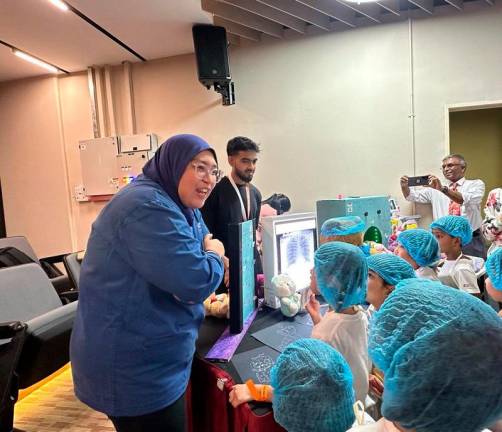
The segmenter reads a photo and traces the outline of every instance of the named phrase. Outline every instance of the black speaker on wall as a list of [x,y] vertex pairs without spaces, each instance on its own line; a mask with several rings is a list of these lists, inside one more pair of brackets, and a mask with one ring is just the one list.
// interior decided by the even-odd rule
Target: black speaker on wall
[[213,85],[215,90],[222,95],[224,105],[229,105],[234,103],[234,86],[231,80],[228,58],[226,30],[222,27],[206,24],[195,24],[192,29],[199,81],[209,90]]
[[199,81],[203,84],[210,87],[216,82],[224,83],[231,80],[228,60],[226,30],[222,27],[205,24],[195,24],[192,29]]

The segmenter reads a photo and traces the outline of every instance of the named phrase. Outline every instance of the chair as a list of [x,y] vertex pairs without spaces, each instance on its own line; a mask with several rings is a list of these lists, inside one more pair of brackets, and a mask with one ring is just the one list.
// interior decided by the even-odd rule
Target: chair
[[[59,369],[69,361],[69,343],[78,301],[63,305],[48,277],[38,264],[32,263],[0,269],[0,314],[2,321],[13,322],[20,322],[26,324],[26,338],[18,359],[11,356],[0,361],[11,362],[0,366],[2,370],[11,369],[11,377],[9,387],[9,397],[3,399],[3,403],[0,409],[2,416],[2,422],[0,426],[0,432],[12,432],[14,407],[18,394],[18,390],[26,388],[45,378]],[[0,329],[0,335],[7,330],[5,324]]]
[[0,238],[0,248],[9,247],[9,246],[14,247],[28,256],[35,262],[39,264],[50,278],[51,282],[58,293],[70,291],[74,288],[71,284],[70,279],[59,270],[54,264],[63,260],[63,255],[52,256],[40,259],[38,258],[28,240],[23,236],[12,236],[10,237]]
[[5,323],[0,323],[0,430],[3,430],[3,425],[11,424],[11,410],[7,408],[12,405],[13,399],[13,393],[15,395],[18,384],[15,369],[19,359],[26,335],[26,324],[19,322],[9,322]]
[[63,263],[69,278],[73,286],[78,290],[79,288],[79,281],[81,265],[85,250],[69,254],[63,257]]

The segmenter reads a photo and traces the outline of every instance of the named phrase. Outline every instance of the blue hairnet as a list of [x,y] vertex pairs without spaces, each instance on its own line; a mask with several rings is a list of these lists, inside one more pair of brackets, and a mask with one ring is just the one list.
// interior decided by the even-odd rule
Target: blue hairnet
[[502,247],[498,247],[489,255],[485,265],[486,272],[492,284],[495,289],[502,290]]
[[440,258],[438,242],[430,232],[423,229],[412,229],[401,232],[398,236],[397,241],[403,246],[414,261],[420,266],[431,266],[437,262]]
[[366,224],[360,217],[356,216],[348,216],[344,217],[331,218],[327,220],[322,224],[321,231],[321,235],[325,237],[341,235],[348,235],[358,233],[364,231]]
[[478,302],[491,313],[496,315],[492,309],[471,295],[443,285],[436,281],[417,278],[402,280],[387,298],[378,311],[374,313],[371,321],[368,345],[369,355],[377,367],[385,373],[389,367],[396,352],[404,345],[444,325],[470,308],[478,308]]
[[350,306],[362,304],[365,300],[366,294],[367,278],[368,270],[365,256],[359,248],[351,244],[340,242],[329,242],[320,246],[316,252],[314,258],[315,271],[319,290],[323,297],[330,305],[337,312]]
[[278,358],[270,373],[273,390],[273,408],[275,420],[289,432],[344,432],[351,427],[355,419],[352,407],[354,402],[353,380],[350,368],[344,358],[332,347],[321,340],[310,339],[300,339],[288,345]]
[[451,215],[447,215],[439,218],[433,222],[430,226],[431,229],[438,229],[444,232],[452,237],[460,238],[462,246],[464,246],[470,243],[472,239],[472,229],[467,219],[463,217],[459,216]]
[[413,267],[406,261],[398,256],[386,253],[371,255],[367,259],[368,269],[373,271],[379,275],[386,284],[394,286],[398,284],[401,280],[416,277]]
[[400,283],[375,316],[370,329],[373,346],[371,350],[375,353],[375,335],[379,336],[379,343],[383,345],[385,353],[385,391],[382,408],[382,416],[408,429],[412,429],[418,432],[442,432],[446,431],[465,432],[479,431],[497,421],[502,415],[502,369],[499,362],[502,357],[502,321],[490,307],[468,294],[434,282],[416,279]]

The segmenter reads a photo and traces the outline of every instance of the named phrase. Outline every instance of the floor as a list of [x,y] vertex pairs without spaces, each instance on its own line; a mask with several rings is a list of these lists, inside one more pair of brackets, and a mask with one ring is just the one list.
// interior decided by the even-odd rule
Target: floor
[[71,370],[68,369],[54,379],[27,396],[16,404],[15,413],[15,428],[25,432],[54,432],[58,431],[71,432],[115,432],[113,425],[104,414],[94,411],[76,399],[73,389]]

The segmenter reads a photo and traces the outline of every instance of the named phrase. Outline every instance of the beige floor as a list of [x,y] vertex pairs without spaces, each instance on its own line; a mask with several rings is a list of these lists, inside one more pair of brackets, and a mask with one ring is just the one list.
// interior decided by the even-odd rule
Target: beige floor
[[15,413],[15,427],[26,432],[53,432],[57,431],[72,432],[115,432],[112,424],[105,415],[92,410],[75,398],[73,391],[73,386],[71,374],[72,370],[68,369],[53,380],[46,384],[27,396],[16,404]]

